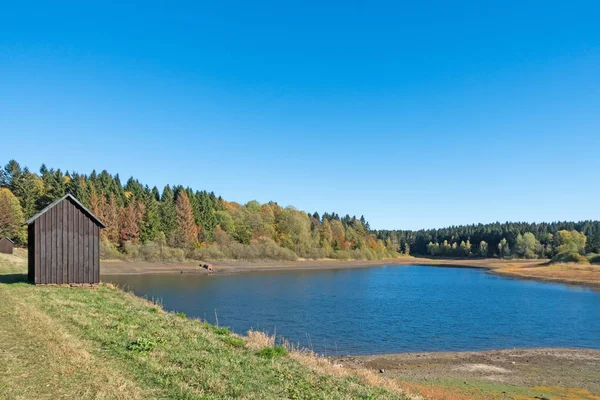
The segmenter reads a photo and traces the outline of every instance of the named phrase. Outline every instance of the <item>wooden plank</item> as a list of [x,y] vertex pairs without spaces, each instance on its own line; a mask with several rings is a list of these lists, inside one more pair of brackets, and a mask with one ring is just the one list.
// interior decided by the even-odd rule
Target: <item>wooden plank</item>
[[73,212],[73,206],[69,201],[68,205],[69,223],[69,236],[68,251],[69,255],[68,270],[69,283],[75,282],[74,271],[74,248],[75,234]]
[[63,218],[62,216],[63,224],[62,247],[63,260],[62,277],[62,283],[68,283],[68,235],[69,231],[68,218],[68,207],[69,201],[65,200],[62,205],[63,209]]
[[73,209],[74,238],[73,251],[74,262],[73,260],[73,265],[74,283],[80,283],[79,276],[79,226],[78,213]]
[[40,267],[39,283],[42,284],[46,283],[46,265],[47,259],[46,255],[47,241],[47,229],[46,231],[47,220],[49,220],[47,213],[43,215],[38,219],[40,226],[40,249],[41,253],[40,258],[40,264],[39,269]]
[[50,249],[51,259],[51,268],[49,272],[48,279],[48,283],[56,283],[57,255],[57,250],[56,252],[57,244],[57,237],[56,216],[57,218],[56,207],[48,211],[51,217],[51,245]]
[[95,269],[96,268],[95,263],[95,252],[94,254],[95,247],[94,243],[95,243],[94,239],[95,233],[95,223],[90,219],[89,218],[90,234],[90,283],[95,283],[95,278],[96,274]]
[[94,283],[95,281],[95,276],[94,253],[94,228],[95,224],[90,217],[89,219],[88,217],[89,231],[89,253],[90,275],[90,283]]
[[62,284],[62,236],[63,232],[62,223],[62,203],[55,205],[56,223],[56,272],[55,283]]
[[83,213],[78,209],[77,210],[78,222],[79,226],[78,245],[78,255],[79,257],[78,264],[79,283],[85,283],[85,270],[84,263],[85,233],[83,225],[84,217]]
[[30,282],[33,280],[33,268],[35,260],[33,251],[34,249],[34,226],[30,224],[27,227],[27,232],[28,254],[28,264],[27,277]]
[[94,234],[94,244],[95,252],[94,250],[95,273],[96,271],[95,279],[95,283],[100,283],[100,253],[99,249],[100,241],[100,228],[98,225],[94,224],[95,233]]
[[84,260],[83,259],[84,267],[84,283],[90,283],[89,259],[90,261],[89,254],[89,219],[85,215],[83,219],[84,233],[84,256],[83,254]]
[[40,275],[41,255],[40,250],[41,252],[41,239],[40,226],[41,222],[39,219],[33,222],[35,231],[35,239],[34,243],[35,249],[35,254],[34,277],[34,283],[39,285],[40,281]]

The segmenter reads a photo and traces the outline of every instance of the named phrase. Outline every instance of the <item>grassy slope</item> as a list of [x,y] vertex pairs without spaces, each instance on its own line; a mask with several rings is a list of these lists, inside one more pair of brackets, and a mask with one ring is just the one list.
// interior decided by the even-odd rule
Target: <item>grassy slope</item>
[[405,398],[398,389],[391,391],[367,384],[364,379],[352,374],[329,373],[296,360],[303,358],[292,355],[271,359],[260,356],[256,349],[249,349],[248,338],[240,338],[201,322],[162,311],[158,306],[107,285],[101,285],[97,288],[75,288],[51,286],[33,286],[23,282],[24,265],[3,256],[0,260],[0,370],[0,398],[14,399],[47,398],[143,399],[150,398],[192,399],[221,398],[273,399],[278,398],[310,399]]

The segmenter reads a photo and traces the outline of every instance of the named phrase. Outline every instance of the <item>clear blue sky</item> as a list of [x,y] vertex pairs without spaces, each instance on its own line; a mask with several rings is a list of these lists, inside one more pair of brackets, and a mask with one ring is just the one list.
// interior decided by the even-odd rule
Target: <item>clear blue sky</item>
[[3,3],[0,18],[0,164],[13,158],[37,171],[42,162],[52,167],[88,173],[93,169],[119,173],[123,181],[132,175],[151,185],[180,184],[211,191],[238,202],[272,200],[301,209],[365,215],[374,228],[424,228],[478,222],[600,219],[600,3],[567,1],[281,2],[160,2],[142,1],[110,6],[100,2],[22,2]]

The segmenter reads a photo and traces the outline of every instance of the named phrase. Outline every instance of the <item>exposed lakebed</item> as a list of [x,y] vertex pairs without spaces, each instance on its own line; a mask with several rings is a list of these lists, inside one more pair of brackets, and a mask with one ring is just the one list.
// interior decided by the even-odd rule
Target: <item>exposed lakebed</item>
[[198,317],[229,328],[243,335],[251,328],[275,333],[291,342],[329,355],[440,351],[470,351],[496,349],[545,347],[600,348],[600,292],[564,285],[512,279],[494,275],[480,269],[419,266],[386,266],[355,269],[272,271],[218,275],[170,274],[103,276],[103,281],[113,282],[150,299],[159,299],[167,310],[183,312],[190,317]]

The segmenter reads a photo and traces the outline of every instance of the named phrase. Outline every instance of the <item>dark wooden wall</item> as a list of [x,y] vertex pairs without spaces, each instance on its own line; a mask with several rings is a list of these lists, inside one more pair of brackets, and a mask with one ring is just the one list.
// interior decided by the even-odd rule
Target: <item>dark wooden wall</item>
[[100,227],[76,204],[67,198],[41,215],[31,224],[28,232],[30,244],[30,256],[29,275],[31,280],[37,284],[92,283],[99,283],[100,278],[99,267],[99,249]]
[[13,243],[7,239],[6,238],[2,238],[1,240],[0,238],[0,253],[11,254],[13,254]]

